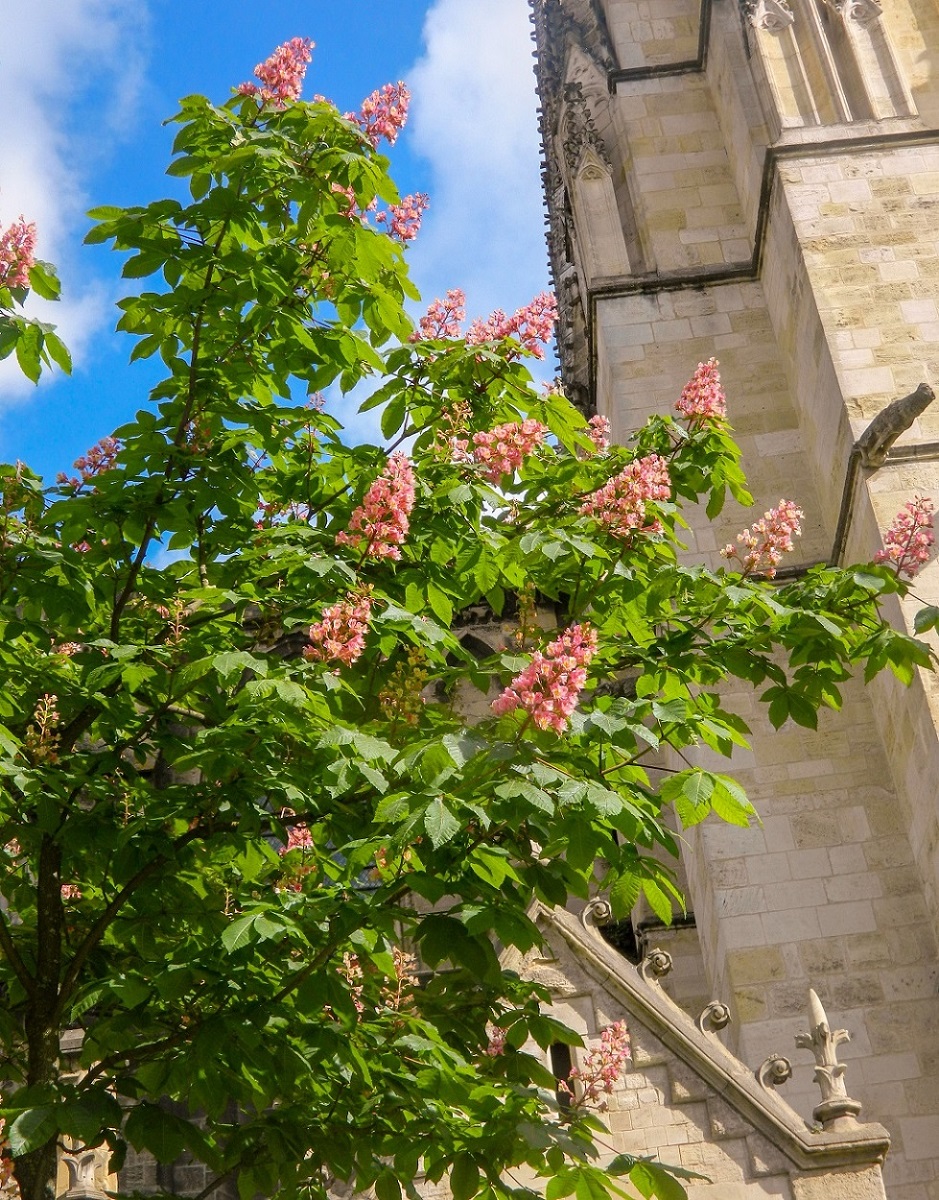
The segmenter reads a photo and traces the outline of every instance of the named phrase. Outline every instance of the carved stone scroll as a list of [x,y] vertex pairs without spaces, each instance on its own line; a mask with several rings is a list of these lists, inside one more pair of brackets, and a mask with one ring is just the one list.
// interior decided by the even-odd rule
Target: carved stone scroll
[[731,1012],[727,1005],[719,1001],[712,1001],[704,1009],[697,1019],[696,1024],[702,1033],[715,1033],[727,1027],[731,1022]]
[[581,923],[586,930],[596,932],[599,927],[610,923],[613,919],[613,913],[612,908],[608,901],[600,897],[595,897],[587,903],[581,912],[580,917]]
[[646,981],[652,983],[657,983],[672,971],[672,958],[669,953],[659,948],[655,948],[649,951],[645,956],[639,966],[639,972]]
[[767,1090],[777,1087],[789,1080],[793,1073],[790,1061],[779,1054],[772,1054],[763,1062],[756,1072],[756,1078],[763,1088]]

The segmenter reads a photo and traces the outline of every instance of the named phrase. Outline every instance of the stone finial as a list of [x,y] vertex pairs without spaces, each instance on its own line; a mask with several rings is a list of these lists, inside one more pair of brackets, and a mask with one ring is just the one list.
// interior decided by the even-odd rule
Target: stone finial
[[837,1046],[850,1040],[850,1034],[846,1029],[831,1030],[827,1015],[815,990],[809,990],[810,1033],[797,1033],[795,1040],[798,1047],[812,1050],[816,1063],[814,1078],[822,1093],[822,1103],[814,1108],[813,1115],[824,1129],[839,1128],[845,1123],[854,1124],[862,1107],[860,1103],[848,1097],[844,1081],[845,1066],[838,1061]]
[[794,23],[794,16],[787,0],[744,0],[744,7],[746,14],[753,25],[757,28],[776,34],[780,33]]

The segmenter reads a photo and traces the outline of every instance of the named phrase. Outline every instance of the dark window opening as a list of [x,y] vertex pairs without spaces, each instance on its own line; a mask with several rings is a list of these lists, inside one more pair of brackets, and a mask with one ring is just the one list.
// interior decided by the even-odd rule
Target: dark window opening
[[599,931],[604,939],[608,943],[634,965],[638,965],[642,958],[642,951],[636,929],[631,920],[627,919],[608,923],[599,927]]
[[550,1046],[549,1054],[551,1069],[558,1082],[555,1094],[559,1108],[563,1111],[568,1111],[571,1107],[573,1098],[570,1090],[566,1090],[560,1086],[563,1082],[570,1089],[570,1077],[573,1065],[569,1046],[562,1043],[555,1043]]

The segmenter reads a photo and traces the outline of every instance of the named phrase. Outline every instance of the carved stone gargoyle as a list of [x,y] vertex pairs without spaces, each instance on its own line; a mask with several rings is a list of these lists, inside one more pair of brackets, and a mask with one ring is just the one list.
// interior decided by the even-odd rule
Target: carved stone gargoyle
[[911,394],[893,401],[874,418],[856,442],[856,449],[860,451],[862,466],[869,468],[877,468],[883,465],[890,449],[896,441],[935,398],[935,391],[924,381]]

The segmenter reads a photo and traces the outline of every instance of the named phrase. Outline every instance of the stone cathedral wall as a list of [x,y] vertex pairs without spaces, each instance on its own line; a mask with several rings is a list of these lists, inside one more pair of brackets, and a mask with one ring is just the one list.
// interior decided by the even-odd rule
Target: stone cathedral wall
[[[554,266],[570,322],[581,322],[590,354],[567,356],[567,369],[621,441],[652,412],[668,412],[698,361],[717,356],[759,513],[783,497],[798,500],[808,517],[797,560],[807,563],[832,559],[853,444],[876,414],[923,381],[939,387],[939,4],[934,0],[659,0],[556,0],[571,20],[556,26],[571,48],[553,52],[568,72],[566,104],[581,103],[578,144],[561,99],[545,104],[548,194],[557,231],[561,197],[571,213],[565,250],[553,235]],[[823,713],[817,733],[790,724],[772,731],[746,687],[728,698],[755,727],[752,752],[736,756],[732,769],[757,805],[763,824],[745,831],[708,824],[688,834],[685,864],[708,981],[736,1013],[730,1045],[748,1063],[791,1044],[811,984],[855,1040],[844,1050],[866,1117],[886,1124],[894,1140],[885,1173],[890,1200],[939,1200],[939,684],[924,675],[906,689],[887,677],[846,687],[842,711]],[[851,490],[845,561],[870,559],[897,509],[915,494],[939,496],[939,401],[904,434],[880,470],[861,469]],[[717,565],[717,550],[754,516],[731,503],[713,526],[693,521],[688,554]],[[921,603],[939,603],[939,565],[934,561],[917,577],[917,597],[893,615],[910,624]],[[812,1107],[808,1084],[786,1095],[802,1110]],[[551,160],[554,127],[567,131],[563,155]],[[596,161],[580,152],[594,140]]]

